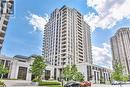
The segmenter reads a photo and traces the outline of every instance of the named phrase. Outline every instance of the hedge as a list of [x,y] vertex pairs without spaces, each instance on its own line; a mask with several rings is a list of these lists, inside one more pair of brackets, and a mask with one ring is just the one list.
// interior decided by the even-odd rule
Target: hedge
[[54,85],[61,85],[61,83],[60,82],[48,81],[40,81],[39,84],[39,86],[43,86]]

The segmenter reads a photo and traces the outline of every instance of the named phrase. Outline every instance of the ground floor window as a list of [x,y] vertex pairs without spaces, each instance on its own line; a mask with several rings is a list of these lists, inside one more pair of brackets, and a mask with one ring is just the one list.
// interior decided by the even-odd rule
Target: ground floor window
[[45,80],[49,80],[50,78],[50,70],[45,70]]
[[18,75],[18,79],[25,80],[26,80],[27,72],[27,67],[19,67]]

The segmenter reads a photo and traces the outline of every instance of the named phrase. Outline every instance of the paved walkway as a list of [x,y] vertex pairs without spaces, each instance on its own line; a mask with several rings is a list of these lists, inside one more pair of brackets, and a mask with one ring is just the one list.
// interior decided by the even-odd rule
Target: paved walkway
[[[6,87],[39,87],[39,86],[33,86],[31,83],[31,81],[19,80],[4,80],[4,81],[6,85]],[[41,86],[40,87],[44,87],[45,86]]]
[[110,85],[98,84],[93,84],[92,87],[130,87],[130,84],[122,85],[123,86],[117,85]]

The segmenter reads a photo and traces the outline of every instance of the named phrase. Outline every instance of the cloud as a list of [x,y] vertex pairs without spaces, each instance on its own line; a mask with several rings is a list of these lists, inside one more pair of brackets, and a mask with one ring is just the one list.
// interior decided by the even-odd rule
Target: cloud
[[129,18],[130,16],[130,0],[87,0],[87,5],[95,10],[95,14],[94,12],[92,13],[90,13],[84,16],[86,22],[91,26],[93,32],[95,29],[96,28],[108,29],[110,28],[114,26],[114,24],[115,26],[117,22],[120,21],[125,18]]
[[37,30],[43,33],[44,31],[45,25],[48,21],[49,18],[47,14],[46,15],[45,17],[40,16],[35,14],[30,13],[29,16],[26,17],[26,18],[29,22],[30,25],[32,25],[34,30],[32,31],[37,31]]
[[94,64],[98,65],[109,68],[112,68],[112,58],[111,54],[110,45],[106,43],[101,44],[104,46],[102,47],[100,47],[92,46],[93,60]]

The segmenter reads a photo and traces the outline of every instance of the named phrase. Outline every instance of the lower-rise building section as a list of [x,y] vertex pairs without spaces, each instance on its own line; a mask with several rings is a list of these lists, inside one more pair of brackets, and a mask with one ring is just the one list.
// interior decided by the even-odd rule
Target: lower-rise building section
[[[93,83],[96,83],[101,84],[99,83],[107,84],[111,82],[111,72],[113,72],[109,69],[94,65],[85,63],[80,63],[82,64],[77,64],[76,66],[79,72],[80,72],[84,75],[84,79],[85,81],[89,81]],[[51,75],[55,78],[53,79],[60,80],[61,77],[62,79],[63,75],[63,70],[62,72],[63,68],[64,67],[55,66],[54,71],[54,75],[55,76]]]
[[[30,66],[33,62],[34,58],[30,57],[22,56],[18,55],[11,58],[4,56],[0,56],[0,60],[1,64],[5,65],[2,67],[4,67],[8,68],[10,72],[9,73],[9,74],[4,75],[0,75],[1,78],[18,79],[26,80],[30,81],[30,80],[34,79],[32,73],[28,70],[30,70]],[[84,76],[84,80],[87,81],[91,81],[93,83],[109,83],[110,81],[111,74],[111,70],[105,68],[90,64],[86,63],[80,63],[82,64],[77,64],[76,66],[79,72],[81,72]],[[47,63],[47,66],[42,77],[40,77],[44,80],[54,79],[55,80],[61,80],[64,75],[63,74],[63,70],[64,66],[54,66]]]

